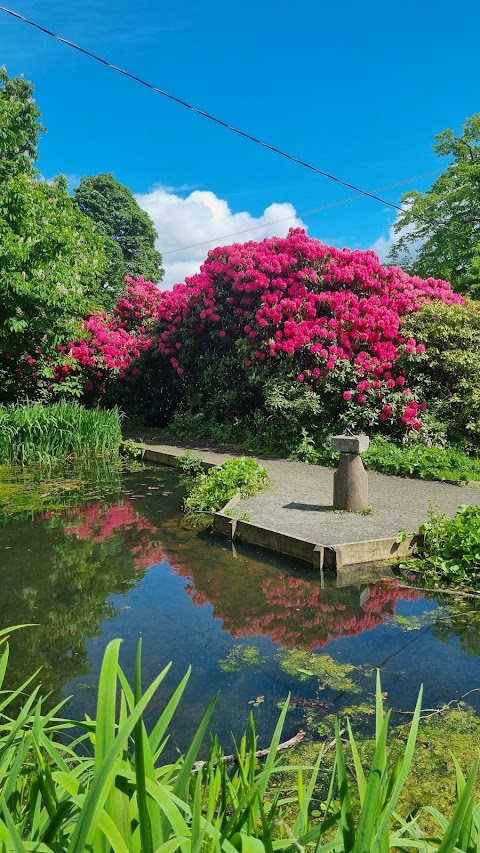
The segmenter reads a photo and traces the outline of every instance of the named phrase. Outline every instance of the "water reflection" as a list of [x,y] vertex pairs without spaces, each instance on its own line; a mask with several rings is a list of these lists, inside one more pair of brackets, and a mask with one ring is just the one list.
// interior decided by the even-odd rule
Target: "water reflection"
[[[224,541],[196,533],[184,525],[178,511],[182,495],[172,471],[149,469],[125,476],[123,497],[109,490],[106,497],[41,512],[33,522],[23,518],[0,528],[0,552],[3,558],[0,604],[2,626],[33,622],[39,626],[12,636],[11,671],[17,684],[41,665],[43,690],[51,692],[52,704],[69,683],[79,687],[95,678],[105,642],[112,635],[125,637],[124,654],[133,658],[137,637],[143,632],[149,657],[144,677],[152,677],[172,656],[180,668],[194,663],[193,689],[196,699],[208,685],[209,694],[220,688],[230,715],[234,706],[243,730],[251,698],[266,692],[265,679],[270,679],[272,696],[269,714],[277,715],[274,702],[287,694],[292,676],[286,677],[279,666],[276,645],[308,652],[328,648],[328,654],[375,667],[388,649],[396,655],[401,629],[391,617],[400,609],[406,621],[419,593],[400,588],[394,579],[337,588],[333,578],[322,586],[317,572],[249,548],[234,550]],[[459,645],[461,653],[480,655],[479,631],[472,623],[471,605],[455,620],[436,621],[436,605],[432,602],[430,642],[449,646],[452,670],[458,672],[458,662],[452,650],[452,637]],[[234,643],[256,644],[264,657],[262,667],[232,676],[218,666]],[[315,700],[315,687],[302,685],[302,696]],[[381,642],[367,639],[374,628],[383,632]],[[199,713],[192,694],[192,708]],[[348,641],[363,634],[362,640]]]

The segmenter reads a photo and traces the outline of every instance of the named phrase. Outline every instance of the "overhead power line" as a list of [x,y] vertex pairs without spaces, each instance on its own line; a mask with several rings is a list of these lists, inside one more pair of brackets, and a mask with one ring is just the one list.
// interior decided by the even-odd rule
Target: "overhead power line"
[[[250,134],[166,91],[130,72],[111,63],[102,57],[46,28],[15,11],[0,5],[0,10],[25,23],[111,69],[140,84],[218,125],[284,158],[328,179],[348,188],[365,197],[370,198],[402,213],[402,207],[379,196],[374,192],[367,191],[281,149]],[[412,217],[424,223],[436,226],[446,224],[438,220],[435,220],[410,212]]]
[[[253,231],[269,228],[270,226],[311,214],[329,209],[362,198],[362,194],[356,194],[321,206],[297,212],[293,215],[262,223],[225,235],[216,236],[209,239],[162,252],[163,256],[193,248],[207,245],[214,242],[223,240]],[[394,188],[432,175],[438,173],[441,169],[434,169],[393,183],[376,188],[374,192],[381,191]]]

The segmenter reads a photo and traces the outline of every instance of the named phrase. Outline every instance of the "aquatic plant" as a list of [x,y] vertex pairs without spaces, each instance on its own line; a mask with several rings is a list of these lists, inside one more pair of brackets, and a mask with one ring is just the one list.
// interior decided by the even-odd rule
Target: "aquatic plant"
[[[120,639],[107,645],[100,674],[96,719],[79,722],[62,717],[63,703],[45,713],[38,688],[31,690],[29,678],[16,692],[2,693],[0,739],[0,837],[4,851],[28,850],[79,853],[85,850],[125,853],[217,851],[297,851],[309,846],[333,853],[366,853],[406,848],[445,853],[475,850],[480,838],[479,816],[471,796],[479,760],[466,780],[456,765],[457,802],[450,821],[430,805],[424,809],[438,822],[439,834],[424,838],[413,815],[404,818],[396,811],[413,758],[421,709],[420,693],[404,747],[392,765],[387,746],[390,711],[384,714],[380,681],[378,676],[375,709],[376,730],[373,755],[367,767],[362,761],[350,724],[347,720],[350,779],[342,730],[337,720],[335,742],[335,763],[328,790],[319,797],[316,786],[325,747],[320,749],[313,767],[280,766],[277,755],[288,702],[284,706],[267,750],[259,750],[252,716],[248,732],[234,748],[235,768],[230,772],[218,741],[213,737],[205,761],[197,760],[215,704],[214,697],[193,734],[187,752],[172,762],[165,762],[163,755],[170,725],[188,681],[188,672],[170,697],[150,734],[145,727],[144,713],[169,671],[168,665],[146,689],[142,688],[141,643],[137,652],[134,687],[130,686],[119,664]],[[8,661],[8,645],[0,657],[0,688]],[[11,715],[12,703],[22,694],[25,698],[20,713]],[[0,642],[6,642],[7,630],[1,630]]]
[[222,671],[227,672],[238,672],[243,668],[249,666],[259,667],[264,661],[257,648],[253,646],[249,646],[235,645],[228,653],[225,658],[219,661],[219,666]]
[[299,648],[279,649],[278,658],[281,669],[288,674],[303,681],[313,678],[317,680],[317,689],[321,690],[327,687],[333,690],[340,690],[350,692],[356,692],[360,689],[351,678],[351,674],[355,671],[356,667],[351,664],[337,661],[326,653],[314,654]]
[[70,457],[82,458],[90,456],[117,456],[121,437],[119,413],[117,409],[107,410],[96,408],[88,410],[76,403],[64,402],[47,406],[37,402],[0,406],[0,464],[15,465],[29,465],[33,463],[42,463],[54,459]]

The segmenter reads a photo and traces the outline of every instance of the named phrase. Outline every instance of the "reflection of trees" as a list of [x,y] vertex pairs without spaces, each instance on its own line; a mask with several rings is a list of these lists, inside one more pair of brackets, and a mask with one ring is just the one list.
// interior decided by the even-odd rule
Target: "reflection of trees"
[[102,621],[115,615],[115,606],[110,597],[127,593],[150,565],[167,560],[173,572],[188,579],[184,589],[196,606],[211,603],[214,618],[223,620],[225,630],[235,638],[257,635],[267,636],[287,647],[320,648],[338,636],[353,636],[376,626],[394,612],[397,599],[409,597],[409,593],[389,581],[362,588],[321,588],[318,574],[306,572],[301,576],[273,567],[262,559],[229,555],[225,547],[211,546],[211,540],[184,526],[178,516],[172,516],[167,503],[161,505],[153,494],[136,503],[127,497],[120,501],[91,500],[76,508],[66,507],[59,513],[44,512],[38,520],[33,538],[31,525],[21,520],[10,527],[9,549],[3,552],[5,562],[0,598],[2,626],[33,622],[39,625],[12,635],[10,673],[17,684],[40,666],[44,691],[51,691],[53,703],[66,682],[87,673],[90,666],[85,641],[100,634]]
[[164,559],[164,554],[157,528],[136,510],[130,500],[112,505],[101,501],[90,502],[79,508],[70,508],[59,516],[44,512],[41,524],[36,525],[34,554],[25,551],[25,542],[31,543],[31,529],[23,524],[18,525],[15,544],[8,553],[13,563],[11,571],[4,571],[4,584],[0,596],[3,600],[3,625],[37,622],[39,627],[29,628],[11,636],[11,673],[17,683],[42,666],[40,677],[44,691],[52,691],[55,697],[68,680],[86,673],[90,667],[84,641],[99,635],[101,622],[116,613],[109,596],[126,593],[135,583],[145,568]]
[[445,602],[445,598],[439,596],[435,598],[446,614],[451,614],[452,618],[439,620],[432,630],[432,634],[438,641],[446,643],[451,642],[452,637],[456,637],[460,648],[463,652],[475,657],[480,657],[480,606],[470,599],[467,604],[461,603],[451,605]]
[[[184,587],[195,605],[212,604],[214,618],[223,620],[224,627],[234,638],[264,635],[287,647],[320,648],[339,636],[355,636],[380,624],[389,616],[394,614],[397,599],[418,598],[418,593],[400,588],[396,580],[388,580],[362,587],[321,588],[318,574],[312,572],[311,579],[276,570],[267,564],[250,558],[225,559],[225,550],[218,548],[199,549],[197,540],[188,535],[171,522],[162,525],[163,539],[167,553],[176,560],[176,573],[193,579]],[[176,559],[178,553],[182,560]]]

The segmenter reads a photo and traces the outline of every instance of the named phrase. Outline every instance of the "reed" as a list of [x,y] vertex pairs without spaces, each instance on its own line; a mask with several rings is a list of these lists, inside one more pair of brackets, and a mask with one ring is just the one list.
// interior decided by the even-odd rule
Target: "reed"
[[[175,689],[150,734],[144,724],[144,713],[170,668],[169,664],[144,691],[142,687],[141,644],[137,651],[134,685],[130,686],[119,664],[120,639],[108,643],[100,673],[96,719],[79,722],[63,718],[64,703],[46,712],[37,686],[32,688],[33,676],[12,693],[1,690],[8,661],[7,633],[13,629],[0,630],[0,643],[5,647],[0,657],[0,842],[2,851],[64,851],[68,853],[174,853],[177,849],[185,853],[262,853],[310,851],[328,853],[386,853],[391,849],[419,850],[423,853],[474,853],[480,846],[479,807],[474,804],[472,793],[478,758],[467,780],[456,765],[457,803],[449,820],[433,807],[426,808],[438,825],[438,834],[425,837],[417,827],[415,814],[403,819],[395,810],[413,758],[421,706],[419,697],[403,754],[392,763],[387,750],[389,714],[384,714],[379,677],[377,681],[375,750],[369,768],[364,767],[349,724],[347,745],[337,725],[335,764],[328,792],[317,791],[317,779],[323,756],[321,748],[314,768],[280,767],[277,753],[288,702],[284,705],[264,761],[258,762],[255,727],[251,716],[249,735],[235,745],[236,769],[228,770],[217,740],[213,737],[205,762],[197,762],[215,704],[214,697],[195,731],[186,754],[171,762],[164,755],[169,726],[184,692],[189,672]],[[13,709],[22,697],[24,702],[16,717]],[[286,773],[294,774],[291,785],[285,783]],[[280,773],[281,786],[274,782]]]
[[53,459],[69,458],[79,458],[117,455],[121,439],[120,420],[118,409],[107,410],[99,408],[87,409],[76,403],[65,401],[47,406],[37,402],[0,406],[0,464],[23,465],[48,462]]

